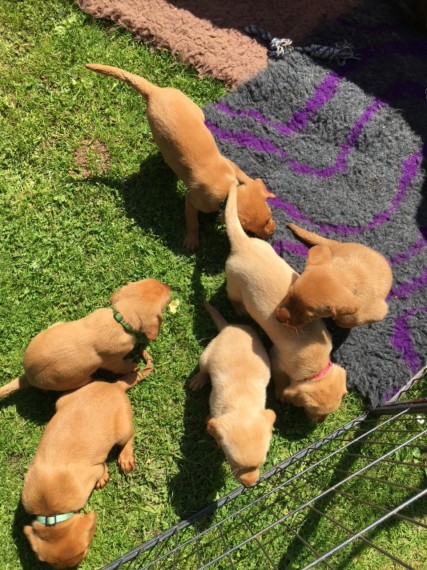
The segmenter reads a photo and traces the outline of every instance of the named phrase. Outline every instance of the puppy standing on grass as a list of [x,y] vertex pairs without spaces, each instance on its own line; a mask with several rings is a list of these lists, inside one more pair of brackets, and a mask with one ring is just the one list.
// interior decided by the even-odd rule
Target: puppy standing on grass
[[101,368],[119,374],[126,374],[136,369],[137,365],[130,355],[142,336],[141,342],[145,344],[157,338],[162,321],[162,314],[170,298],[170,288],[154,279],[146,279],[138,282],[129,283],[113,294],[110,301],[114,307],[98,309],[84,318],[75,321],[58,323],[41,332],[33,338],[25,351],[23,361],[25,375],[11,381],[0,389],[0,398],[17,390],[31,386],[46,390],[65,391],[81,387],[91,381],[91,375]]
[[212,388],[210,399],[210,418],[207,423],[207,429],[224,451],[235,479],[246,486],[254,486],[259,476],[259,468],[265,461],[272,434],[272,430],[276,417],[273,411],[265,408],[266,398],[266,390],[270,377],[270,364],[268,356],[258,336],[251,327],[242,325],[229,325],[216,309],[205,300],[204,305],[219,330],[219,334],[209,344],[200,357],[199,366],[200,370],[192,379],[189,385],[192,390],[199,390],[211,380]]
[[229,298],[237,313],[248,313],[265,331],[273,343],[270,354],[276,398],[302,408],[311,420],[322,421],[339,407],[343,396],[347,393],[346,386],[346,371],[338,365],[330,362],[330,354],[333,346],[329,334],[321,319],[308,324],[298,331],[280,324],[276,318],[276,308],[290,287],[298,279],[298,274],[281,258],[277,255],[271,245],[261,240],[248,237],[243,230],[236,214],[236,189],[232,187],[226,208],[226,226],[231,248],[231,252],[226,262],[226,289]]
[[55,414],[46,427],[24,480],[22,503],[26,511],[36,517],[33,523],[24,527],[24,532],[39,560],[46,562],[57,568],[69,568],[79,563],[86,555],[96,527],[96,513],[81,513],[93,489],[101,489],[109,480],[106,459],[113,446],[119,445],[121,449],[118,459],[119,468],[126,474],[134,468],[133,441],[134,430],[131,404],[125,392],[139,382],[143,378],[134,372],[112,383],[95,381],[78,390],[62,395],[57,401]]
[[388,311],[388,306],[385,300],[392,286],[392,273],[389,263],[380,253],[366,246],[356,243],[343,243],[323,237],[292,224],[287,224],[293,233],[304,241],[314,246],[309,251],[305,270],[290,288],[277,310],[277,320],[290,326],[299,327],[315,319],[331,317],[339,327],[350,328],[379,321],[385,317]]
[[203,111],[181,91],[173,88],[162,88],[154,85],[145,79],[115,67],[97,64],[86,64],[86,68],[99,73],[111,76],[129,84],[147,100],[147,118],[155,141],[166,162],[188,189],[185,201],[186,232],[183,246],[191,252],[199,248],[199,231],[198,212],[210,213],[218,211],[226,198],[233,183],[240,183],[238,194],[238,214],[244,228],[263,238],[270,236],[276,227],[265,199],[276,197],[270,193],[260,179],[252,180],[231,161],[220,154],[212,134],[205,125]]

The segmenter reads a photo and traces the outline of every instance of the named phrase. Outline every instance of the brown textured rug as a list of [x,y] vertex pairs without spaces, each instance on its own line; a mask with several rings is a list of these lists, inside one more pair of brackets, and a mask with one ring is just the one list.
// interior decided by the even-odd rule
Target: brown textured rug
[[297,44],[322,23],[343,15],[350,9],[359,4],[361,0],[324,0],[320,2],[313,0],[273,0],[269,1],[249,0],[76,0],[81,9],[96,18],[111,20],[121,27],[128,29],[137,37],[159,48],[169,50],[182,61],[195,67],[201,76],[209,75],[223,81],[230,87],[236,87],[267,66],[267,47],[249,36],[243,31],[246,25],[253,24],[266,30],[278,38],[289,37]]

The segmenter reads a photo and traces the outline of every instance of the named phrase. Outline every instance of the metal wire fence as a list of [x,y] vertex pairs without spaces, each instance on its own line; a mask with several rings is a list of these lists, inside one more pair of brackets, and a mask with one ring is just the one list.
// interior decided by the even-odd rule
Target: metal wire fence
[[[359,560],[359,566],[373,569],[410,568],[427,568],[427,551],[415,552],[405,543],[408,524],[418,532],[425,532],[427,525],[426,479],[427,475],[427,398],[408,399],[413,381],[393,402],[362,415],[264,473],[259,483],[252,489],[238,488],[193,516],[183,521],[104,567],[104,570],[125,569],[187,570],[200,569],[307,569],[315,567],[333,569],[349,568],[354,560]],[[401,540],[389,542],[387,532],[398,524]]]

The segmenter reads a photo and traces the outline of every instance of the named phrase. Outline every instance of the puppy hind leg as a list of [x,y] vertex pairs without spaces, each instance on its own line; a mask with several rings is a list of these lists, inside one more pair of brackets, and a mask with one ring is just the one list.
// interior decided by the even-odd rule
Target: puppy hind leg
[[189,388],[193,391],[199,391],[209,383],[209,374],[206,372],[199,371],[199,372],[195,374],[192,378],[189,383]]
[[365,311],[360,311],[361,315],[357,315],[359,321],[360,321],[364,324],[369,324],[374,323],[380,321],[384,319],[388,312],[388,306],[386,302],[382,300],[377,300],[368,307],[367,307]]
[[131,472],[135,466],[135,459],[133,451],[133,442],[134,436],[133,438],[133,434],[126,442],[123,446],[118,457],[118,464],[122,472],[127,473]]
[[95,489],[101,489],[105,486],[109,479],[109,474],[107,465],[104,462],[104,469],[103,473],[101,477],[97,482],[95,486]]

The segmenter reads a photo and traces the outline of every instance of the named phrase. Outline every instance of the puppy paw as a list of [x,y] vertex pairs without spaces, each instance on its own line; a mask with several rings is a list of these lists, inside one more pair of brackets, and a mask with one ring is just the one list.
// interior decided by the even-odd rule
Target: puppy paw
[[183,246],[188,252],[192,252],[196,251],[199,247],[199,238],[198,234],[188,233],[187,232],[184,239]]
[[107,466],[105,464],[104,468],[104,472],[102,476],[98,481],[95,486],[95,489],[102,489],[106,484],[109,480],[109,475]]
[[207,384],[209,379],[207,375],[203,373],[199,372],[193,376],[189,383],[189,388],[193,391],[198,391],[200,390]]
[[144,378],[148,376],[153,372],[154,368],[154,366],[152,358],[150,354],[145,350],[141,351],[141,356],[144,360],[146,364],[144,368],[138,372],[139,378],[140,376],[140,381]]
[[121,453],[118,458],[118,464],[120,468],[123,473],[128,473],[132,471],[135,467],[135,459],[133,454],[129,454],[127,453],[125,454]]

